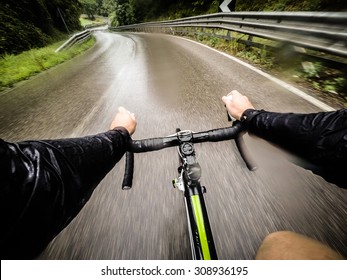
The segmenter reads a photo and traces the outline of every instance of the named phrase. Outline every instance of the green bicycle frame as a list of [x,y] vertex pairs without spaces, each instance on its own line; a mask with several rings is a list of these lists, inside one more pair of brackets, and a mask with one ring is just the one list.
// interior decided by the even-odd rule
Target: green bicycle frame
[[204,199],[205,188],[200,185],[201,170],[200,166],[196,160],[194,147],[189,134],[185,134],[182,131],[179,135],[179,139],[181,143],[179,147],[179,154],[181,166],[179,168],[179,178],[174,181],[174,186],[177,187],[184,192],[184,198],[188,223],[188,227],[191,247],[193,259],[200,260],[213,260],[217,259],[217,255]]
[[212,234],[205,203],[201,186],[199,191],[197,187],[194,191],[188,190],[184,197],[185,203],[188,222],[190,240],[193,259],[202,260],[213,260],[217,259],[217,255]]

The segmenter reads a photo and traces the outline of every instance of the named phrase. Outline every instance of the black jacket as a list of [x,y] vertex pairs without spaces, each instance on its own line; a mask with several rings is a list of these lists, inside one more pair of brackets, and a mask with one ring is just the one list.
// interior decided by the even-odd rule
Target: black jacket
[[272,142],[300,157],[302,160],[296,163],[303,167],[311,170],[324,178],[328,181],[342,188],[347,188],[347,109],[330,112],[326,112],[307,114],[283,113],[276,113],[249,109],[244,113],[243,118],[248,125],[248,131],[252,134]]
[[[30,259],[36,257],[47,245],[78,213],[90,197],[96,186],[120,159],[126,151],[126,144],[130,137],[124,128],[119,128],[108,132],[83,138],[41,141],[28,141],[17,143],[10,143],[0,140],[0,204],[1,226],[0,247],[1,259]],[[303,115],[297,114],[282,114],[248,109],[244,116],[250,132],[279,145],[310,161],[313,170],[328,180],[346,189],[347,175],[347,109],[334,112]]]
[[7,143],[0,139],[0,206],[1,224],[0,249],[1,259],[31,259],[36,257],[47,245],[79,212],[90,197],[96,186],[121,158],[126,150],[126,144],[130,138],[128,132],[122,128],[117,129],[93,136],[71,139],[39,141],[28,141],[17,143]]

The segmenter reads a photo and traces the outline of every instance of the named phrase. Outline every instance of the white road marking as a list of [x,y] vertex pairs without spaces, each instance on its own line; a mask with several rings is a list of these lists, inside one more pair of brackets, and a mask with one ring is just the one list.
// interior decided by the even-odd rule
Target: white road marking
[[[178,38],[179,38],[199,45],[205,47],[222,55],[250,69],[272,81],[277,84],[283,87],[289,91],[302,98],[321,109],[321,110],[328,111],[335,111],[336,109],[313,97],[291,85],[267,73],[266,73],[259,69],[241,60],[230,55],[203,44],[186,38],[175,36],[173,37]],[[172,36],[174,35],[170,35],[168,36]]]

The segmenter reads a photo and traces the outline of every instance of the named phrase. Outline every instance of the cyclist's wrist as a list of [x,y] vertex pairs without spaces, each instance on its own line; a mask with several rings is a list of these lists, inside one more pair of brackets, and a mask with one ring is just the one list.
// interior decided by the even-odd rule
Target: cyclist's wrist
[[253,118],[261,112],[263,112],[263,110],[250,109],[246,109],[241,116],[240,121],[243,122],[248,123],[246,124],[250,123]]
[[131,135],[127,128],[126,128],[122,126],[118,126],[116,127],[115,127],[109,130],[112,131],[117,131],[119,132],[126,137],[129,137],[130,139]]

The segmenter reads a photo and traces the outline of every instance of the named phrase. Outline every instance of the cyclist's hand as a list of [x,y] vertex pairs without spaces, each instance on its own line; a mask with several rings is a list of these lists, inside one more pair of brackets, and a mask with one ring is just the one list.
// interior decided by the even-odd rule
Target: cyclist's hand
[[244,111],[248,109],[254,109],[254,107],[251,103],[247,97],[241,94],[236,90],[232,90],[227,96],[223,96],[222,99],[225,104],[227,109],[231,116],[232,116],[239,121]]
[[110,128],[113,129],[116,127],[123,127],[128,130],[129,134],[132,135],[135,131],[137,123],[135,117],[134,113],[131,113],[123,107],[119,107],[118,110],[118,112],[112,122]]

